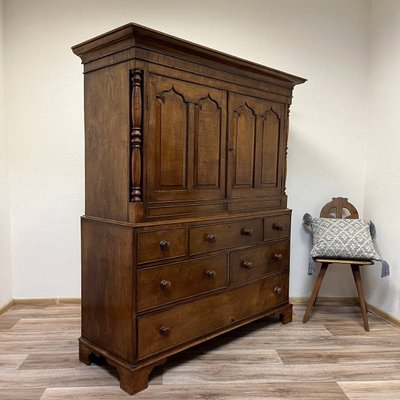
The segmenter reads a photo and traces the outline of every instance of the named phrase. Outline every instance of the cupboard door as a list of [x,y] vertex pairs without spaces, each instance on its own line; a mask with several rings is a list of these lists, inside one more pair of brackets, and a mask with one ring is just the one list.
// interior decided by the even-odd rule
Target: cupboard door
[[149,120],[148,133],[145,137],[149,168],[147,178],[147,200],[151,201],[211,199],[224,199],[225,189],[226,92],[216,89],[187,82],[156,75],[150,73],[149,80]]
[[286,139],[284,133],[284,105],[261,99],[234,93],[229,93],[228,175],[227,195],[231,198],[241,198],[251,196],[274,196],[283,194],[284,188],[282,180],[285,158]]

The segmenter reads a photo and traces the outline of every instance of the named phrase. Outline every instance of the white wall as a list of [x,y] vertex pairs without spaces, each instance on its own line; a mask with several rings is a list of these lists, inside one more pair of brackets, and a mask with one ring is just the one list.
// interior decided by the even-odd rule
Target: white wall
[[367,275],[366,283],[367,301],[400,319],[400,267],[398,250],[400,234],[400,214],[399,210],[400,188],[400,114],[399,110],[400,98],[400,2],[396,0],[373,0],[372,5],[371,32],[370,94],[368,145],[365,196],[365,216],[374,221],[377,228],[377,243],[381,256],[388,260],[391,267],[391,278],[380,279],[380,268],[370,268]]
[[12,298],[12,271],[10,253],[10,214],[9,191],[9,182],[7,148],[8,146],[5,125],[5,106],[4,79],[3,66],[4,62],[3,41],[3,0],[0,0],[0,308],[9,302]]
[[[80,60],[69,51],[72,45],[131,21],[135,22],[220,50],[307,78],[309,82],[296,88],[291,113],[287,185],[290,207],[294,209],[293,222],[291,296],[308,296],[314,279],[307,276],[307,257],[310,239],[301,226],[302,215],[307,212],[317,215],[321,206],[333,196],[346,195],[363,211],[364,196],[365,133],[367,128],[367,102],[369,2],[361,0],[250,0],[246,2],[235,0],[169,0],[116,0],[112,1],[90,0],[6,0],[6,65],[7,113],[10,156],[11,236],[15,297],[80,296],[79,217],[83,212],[83,83]],[[341,271],[331,271],[320,295],[351,296],[355,294],[350,274],[344,284]]]

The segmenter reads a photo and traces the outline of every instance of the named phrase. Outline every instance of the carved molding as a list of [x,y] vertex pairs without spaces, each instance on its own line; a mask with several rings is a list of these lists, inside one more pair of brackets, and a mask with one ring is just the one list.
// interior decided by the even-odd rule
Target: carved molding
[[221,107],[217,100],[213,99],[209,93],[206,97],[203,97],[198,100],[197,104],[199,107],[199,109],[201,109],[203,104],[211,103],[215,104],[216,108],[220,110],[221,110]]
[[180,97],[184,103],[188,103],[188,102],[184,96],[183,94],[176,90],[175,86],[172,86],[170,89],[162,91],[162,92],[156,97],[162,101],[165,101],[165,96],[167,95],[171,95]]
[[254,117],[258,115],[257,114],[255,110],[251,107],[249,105],[246,101],[244,105],[240,105],[235,111],[235,115],[236,113],[239,117],[240,116],[243,114],[247,114],[249,113],[253,115]]
[[142,181],[142,120],[143,106],[142,97],[143,75],[143,71],[135,69],[131,71],[131,133],[130,137],[131,147],[131,173],[130,202],[141,202],[143,198]]
[[265,121],[268,116],[272,116],[276,118],[279,122],[279,124],[281,120],[281,116],[279,112],[272,107],[271,108],[261,114],[260,113],[260,117]]

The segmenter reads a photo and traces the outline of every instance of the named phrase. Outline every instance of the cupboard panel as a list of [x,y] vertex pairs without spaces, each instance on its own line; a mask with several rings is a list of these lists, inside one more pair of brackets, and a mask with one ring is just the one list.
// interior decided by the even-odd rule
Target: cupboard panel
[[280,120],[278,115],[274,112],[268,111],[262,118],[262,146],[261,169],[261,184],[264,185],[276,186],[278,178],[279,149],[280,131]]
[[149,74],[149,88],[148,92],[149,122],[146,149],[149,162],[155,167],[147,172],[147,198],[150,202],[170,200],[174,201],[216,199],[221,199],[225,197],[225,172],[226,112],[226,92],[190,82]]
[[221,170],[219,157],[221,153],[221,142],[222,110],[216,101],[209,97],[202,99],[195,105],[194,128],[194,188],[206,188],[204,187],[216,188],[220,188],[220,180]]
[[253,110],[246,105],[235,111],[234,119],[234,130],[233,135],[234,147],[233,152],[234,162],[233,164],[235,169],[234,174],[235,177],[233,187],[254,187],[255,156],[256,122],[256,116]]
[[283,104],[275,103],[267,100],[230,92],[228,117],[229,121],[228,136],[229,149],[228,154],[227,198],[267,197],[284,195],[284,190],[282,183],[282,173],[284,169],[286,140],[283,119],[285,109]]
[[178,93],[172,88],[172,89],[157,96],[156,115],[156,128],[155,132],[156,138],[157,151],[160,155],[160,162],[156,164],[157,174],[159,178],[157,187],[168,189],[179,188],[186,189],[186,171],[187,149],[188,126],[187,115],[188,107],[183,96]]

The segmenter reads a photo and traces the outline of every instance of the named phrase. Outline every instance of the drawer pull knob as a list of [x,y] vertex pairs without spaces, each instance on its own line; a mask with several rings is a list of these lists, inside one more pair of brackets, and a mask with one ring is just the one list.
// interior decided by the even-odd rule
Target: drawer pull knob
[[206,239],[209,243],[215,243],[217,239],[216,235],[212,234],[207,234]]
[[273,225],[273,229],[279,231],[283,231],[283,225],[279,223],[274,223]]
[[274,259],[278,261],[281,261],[283,256],[281,256],[283,255],[279,253],[275,253],[273,256]]
[[164,240],[161,240],[159,243],[160,249],[162,250],[166,250],[168,249],[170,245],[168,241]]
[[167,280],[162,280],[160,283],[160,285],[161,289],[165,290],[169,290],[171,287],[171,282]]
[[246,236],[252,236],[253,234],[253,229],[249,228],[243,228],[241,231],[241,235]]
[[213,270],[208,270],[207,269],[206,274],[209,279],[213,279],[216,275],[216,272]]
[[253,268],[253,263],[250,261],[245,261],[242,263],[242,267],[246,269],[248,269],[248,270]]
[[170,332],[170,327],[163,325],[162,325],[159,330],[160,334],[163,336],[169,336]]
[[274,290],[275,295],[280,295],[282,291],[282,288],[280,287],[275,287]]

